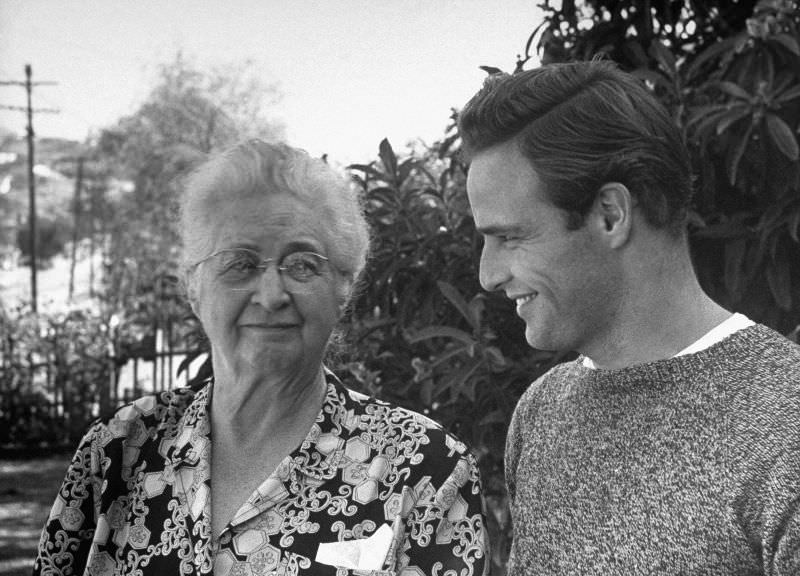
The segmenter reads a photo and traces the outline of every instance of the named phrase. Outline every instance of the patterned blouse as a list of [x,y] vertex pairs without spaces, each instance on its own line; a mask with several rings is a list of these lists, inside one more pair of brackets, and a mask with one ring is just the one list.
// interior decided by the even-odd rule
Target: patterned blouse
[[[210,525],[210,425],[207,408],[212,383],[146,396],[118,410],[110,420],[96,422],[82,440],[68,470],[41,537],[33,574],[71,575],[185,575],[192,574],[239,575],[400,575],[469,576],[489,573],[488,536],[483,514],[480,480],[477,464],[465,445],[424,416],[348,390],[329,372],[325,402],[305,440],[263,481],[216,540],[212,539]],[[386,524],[393,532],[382,567],[378,570],[337,567],[316,561],[319,545],[368,538]]]

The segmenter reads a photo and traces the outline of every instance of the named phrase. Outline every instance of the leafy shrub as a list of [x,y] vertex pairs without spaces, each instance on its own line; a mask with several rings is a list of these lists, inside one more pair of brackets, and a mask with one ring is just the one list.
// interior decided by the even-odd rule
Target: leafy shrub
[[0,446],[74,446],[91,420],[110,405],[109,391],[113,370],[109,358],[108,324],[94,311],[78,309],[62,314],[33,314],[22,310],[10,311],[0,309],[0,330],[3,340],[0,350],[0,391],[2,395],[0,406]]
[[[70,238],[70,226],[64,219],[40,216],[36,221],[36,239],[37,265],[41,267],[47,266],[52,258],[63,251]],[[16,238],[16,244],[22,256],[22,264],[29,265],[30,259],[30,229],[27,224],[17,229]]]
[[356,388],[423,413],[440,422],[469,443],[481,466],[487,499],[495,568],[504,566],[508,550],[509,521],[502,467],[505,431],[519,395],[535,377],[550,368],[555,360],[552,354],[530,350],[524,339],[523,325],[514,312],[513,303],[498,295],[482,293],[476,275],[481,244],[466,200],[465,167],[460,160],[453,126],[444,140],[431,149],[398,158],[386,139],[379,146],[379,161],[349,167],[364,193],[367,213],[373,232],[374,251],[366,269],[363,287],[349,319],[346,350],[336,369]]

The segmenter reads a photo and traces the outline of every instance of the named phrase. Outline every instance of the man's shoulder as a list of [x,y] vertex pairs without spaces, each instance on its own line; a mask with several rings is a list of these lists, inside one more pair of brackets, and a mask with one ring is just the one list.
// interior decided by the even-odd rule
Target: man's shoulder
[[757,411],[761,409],[769,411],[800,410],[800,346],[777,332],[765,326],[757,324],[744,330],[737,340],[733,341],[724,360],[717,368],[718,372],[725,375],[725,389],[733,399],[738,399],[747,411]]
[[773,361],[777,359],[783,359],[787,365],[800,369],[800,345],[779,333],[771,328],[761,324],[755,324],[749,331],[751,336],[750,340],[753,344],[754,351],[754,356],[761,357],[762,353],[767,353],[767,358]]
[[542,400],[552,395],[562,391],[575,383],[587,369],[581,364],[581,357],[574,360],[557,364],[540,376],[530,384],[521,397],[518,406]]
[[736,374],[741,374],[749,383],[786,381],[794,387],[800,387],[800,346],[767,326],[757,324],[729,337],[730,345],[721,347],[725,352],[725,364]]

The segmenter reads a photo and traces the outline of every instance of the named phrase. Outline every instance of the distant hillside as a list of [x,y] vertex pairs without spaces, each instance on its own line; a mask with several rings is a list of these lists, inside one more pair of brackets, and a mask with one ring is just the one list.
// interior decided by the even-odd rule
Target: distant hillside
[[[49,225],[63,229],[71,225],[71,210],[74,188],[75,159],[82,153],[83,145],[77,141],[55,138],[44,138],[35,140],[36,206],[38,219],[44,228]],[[28,147],[26,138],[5,134],[0,143],[0,260],[14,252],[20,231],[27,229],[28,215]]]

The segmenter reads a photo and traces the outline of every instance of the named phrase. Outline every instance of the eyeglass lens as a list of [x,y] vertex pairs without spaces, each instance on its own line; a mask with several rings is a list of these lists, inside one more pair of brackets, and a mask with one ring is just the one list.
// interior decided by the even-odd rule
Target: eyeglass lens
[[306,293],[312,291],[314,280],[324,275],[327,271],[327,259],[317,254],[310,252],[296,252],[286,255],[277,265],[273,259],[265,259],[257,252],[245,249],[230,249],[221,251],[209,258],[209,262],[220,280],[234,290],[242,290],[250,288],[251,283],[271,265],[275,265],[281,277],[286,291],[294,293]]

